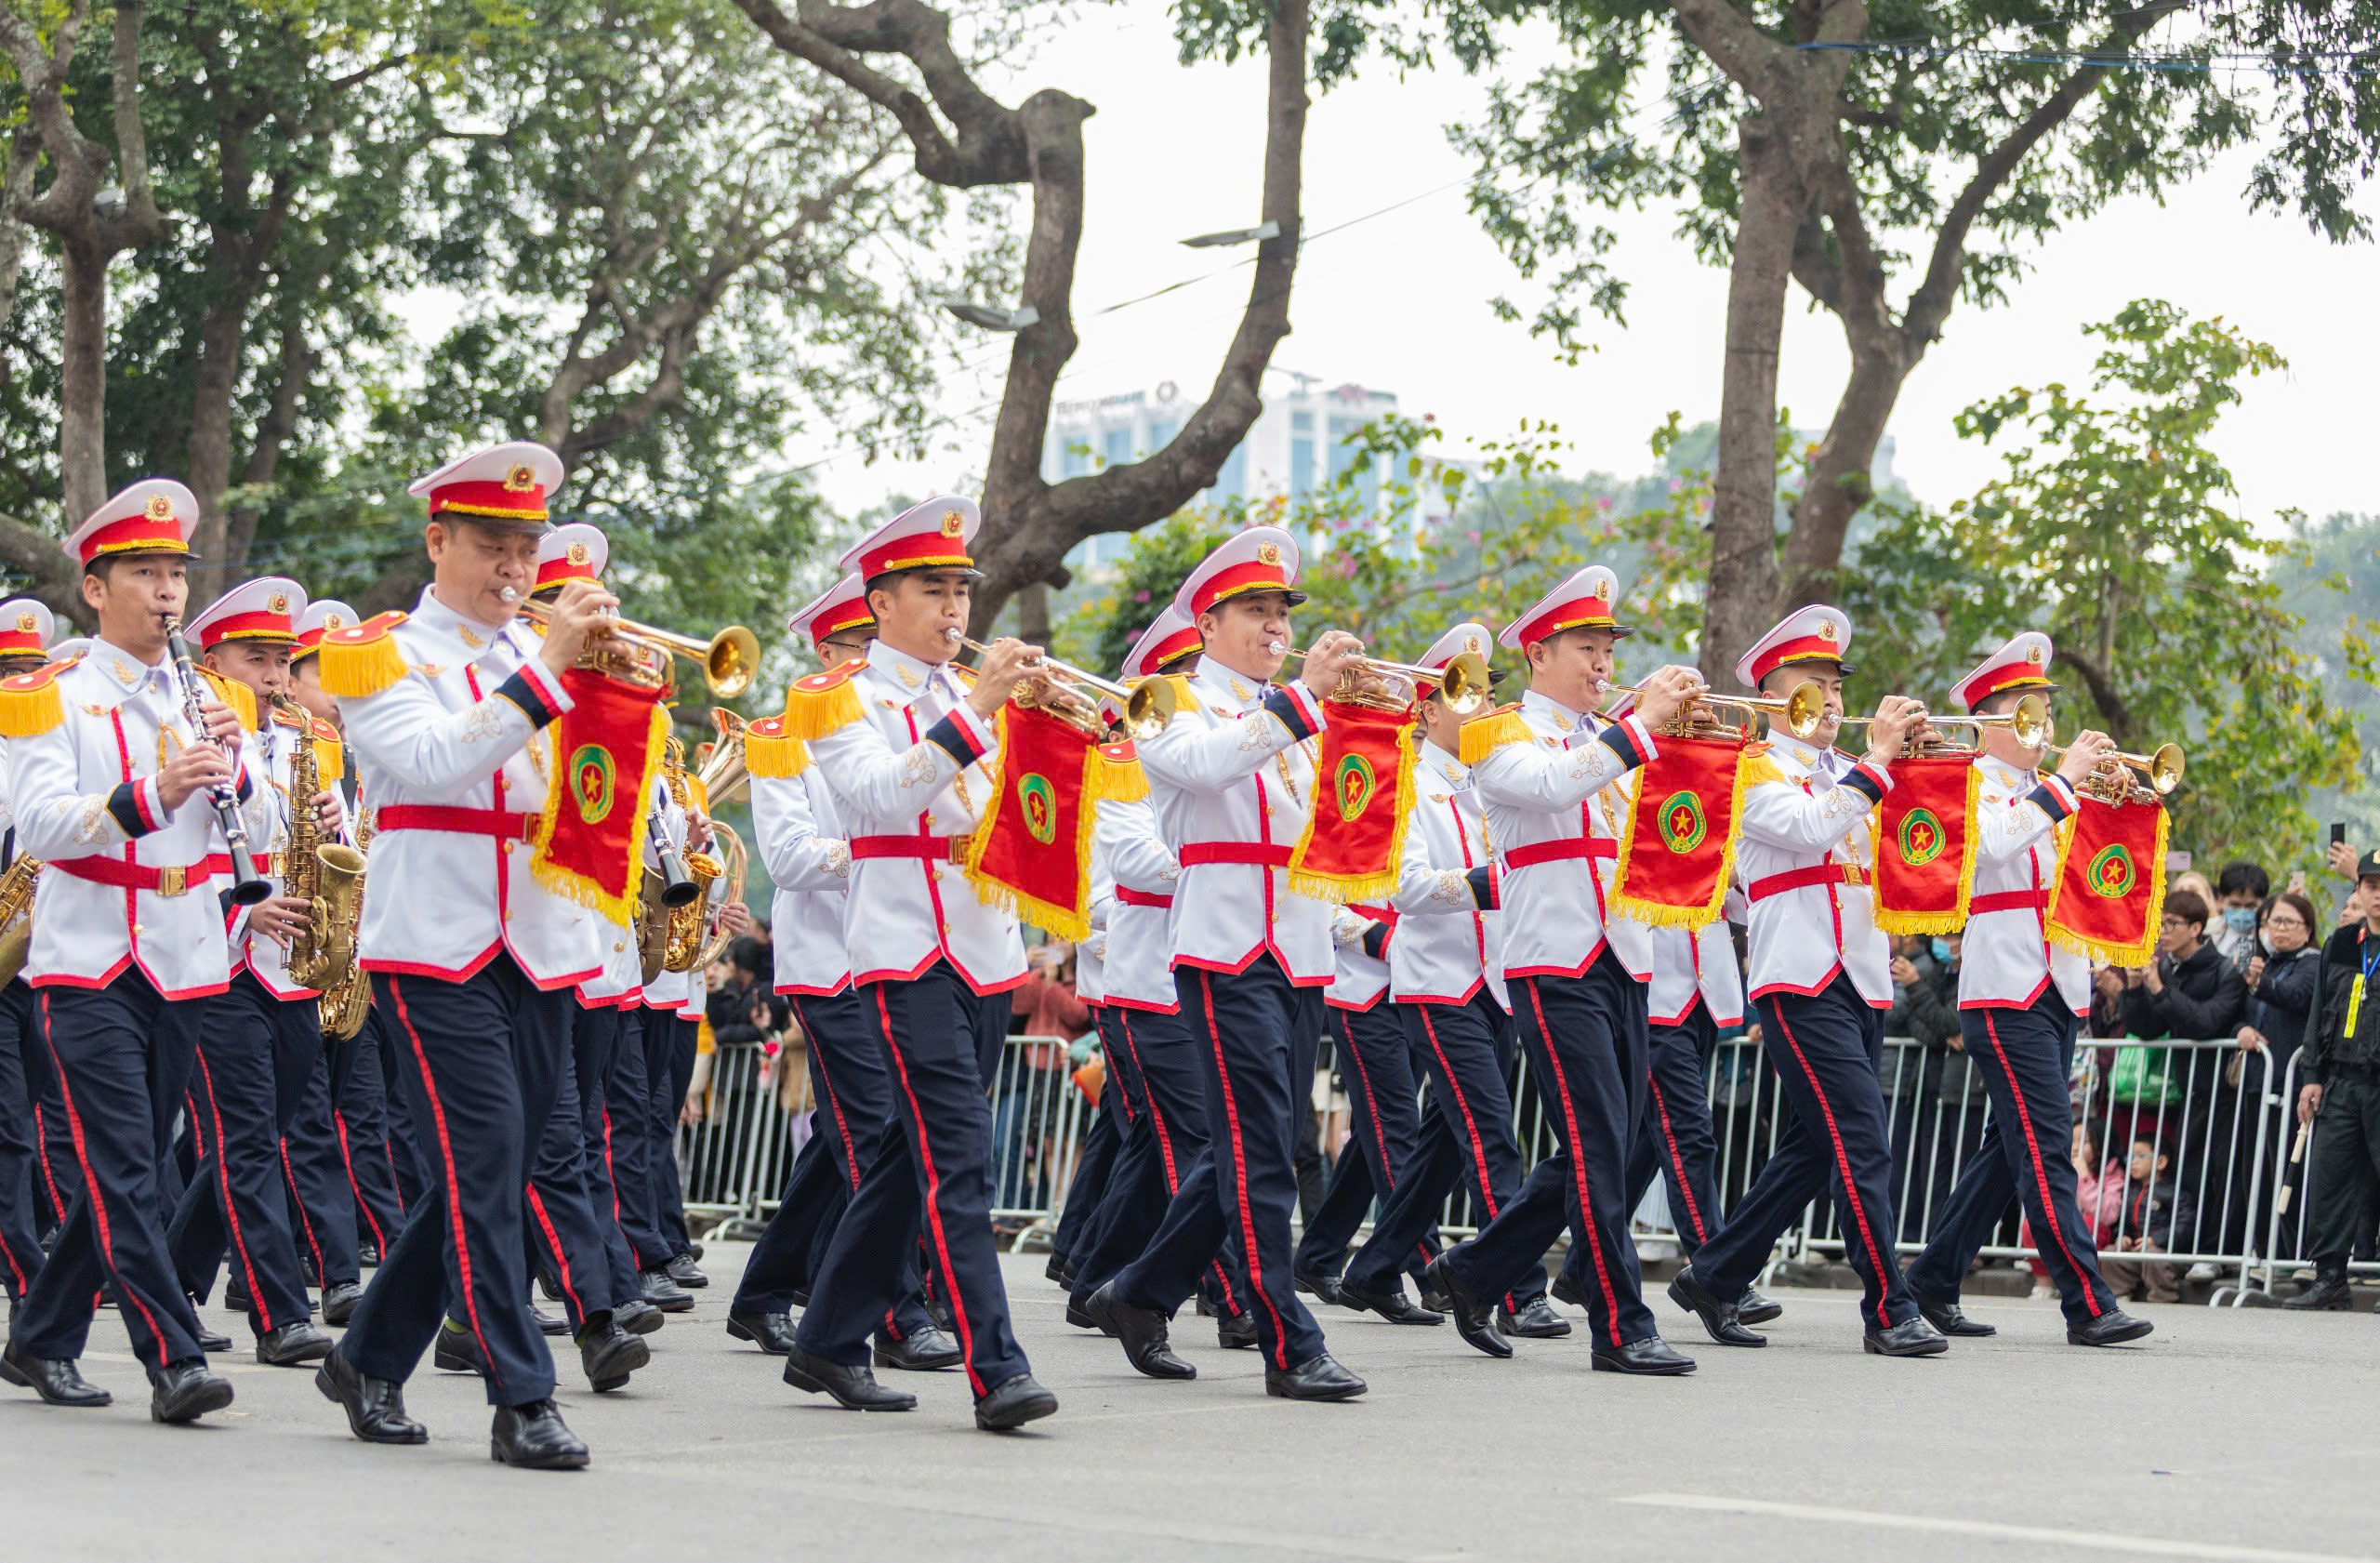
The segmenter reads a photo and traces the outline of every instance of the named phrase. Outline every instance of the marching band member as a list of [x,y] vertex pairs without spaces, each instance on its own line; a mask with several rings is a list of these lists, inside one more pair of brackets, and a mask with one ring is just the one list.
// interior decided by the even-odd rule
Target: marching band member
[[1006,638],[990,646],[980,675],[965,681],[948,666],[965,625],[974,569],[966,549],[981,520],[972,500],[937,497],[883,523],[843,557],[861,575],[879,630],[864,659],[795,683],[785,722],[826,777],[853,862],[842,929],[862,1008],[891,1079],[895,1116],[832,1238],[786,1363],[786,1382],[854,1410],[910,1410],[916,1397],[878,1384],[867,1365],[869,1338],[902,1294],[903,1262],[923,1232],[927,1263],[952,1314],[980,1428],[1002,1431],[1056,1411],[1057,1397],[1035,1380],[1012,1332],[990,1223],[991,1108],[986,1095],[1025,961],[1015,917],[981,898],[953,852],[979,825],[998,738],[997,716],[1038,652]]
[[1636,714],[1597,732],[1591,717],[1610,677],[1615,642],[1633,630],[1612,616],[1618,579],[1606,567],[1579,570],[1506,628],[1499,642],[1527,656],[1531,685],[1520,704],[1465,725],[1461,741],[1498,855],[1504,935],[1503,971],[1533,1072],[1563,1126],[1562,1143],[1473,1241],[1450,1250],[1429,1267],[1429,1283],[1449,1298],[1463,1339],[1492,1357],[1513,1354],[1495,1318],[1495,1303],[1523,1289],[1567,1219],[1576,1245],[1588,1249],[1593,1282],[1588,1291],[1593,1370],[1655,1375],[1690,1373],[1696,1364],[1663,1343],[1644,1300],[1624,1194],[1626,1162],[1640,1115],[1646,1051],[1645,983],[1650,972],[1647,928],[1603,914],[1620,814],[1601,793],[1657,753],[1651,731],[1673,718],[1699,683],[1689,669],[1665,667],[1646,679]]
[[279,708],[306,594],[293,579],[270,576],[235,587],[192,618],[188,629],[208,670],[246,691],[260,717],[254,738],[262,781],[243,811],[260,870],[273,884],[273,894],[232,918],[230,991],[205,1006],[191,1087],[202,1155],[166,1228],[178,1277],[193,1297],[208,1297],[228,1237],[232,1273],[255,1334],[257,1359],[290,1368],[321,1360],[334,1343],[313,1324],[291,1216],[294,1182],[284,1142],[324,1052],[317,990],[301,985],[289,973],[290,939],[311,927],[311,906],[288,894],[287,850],[296,810],[314,810],[325,839],[335,839],[341,822],[337,792],[324,785],[304,799],[290,794],[297,746],[310,745],[319,778],[337,775],[336,739],[325,745],[309,716]]
[[[42,1150],[41,1116],[36,1103],[48,1075],[34,1024],[32,993],[20,975],[11,975],[0,994],[0,1287],[12,1304],[20,1300],[42,1262],[35,1192]],[[51,658],[45,649],[56,631],[54,616],[46,605],[29,597],[0,602],[0,680],[37,669]],[[0,794],[1,872],[18,857],[14,823]],[[0,756],[5,756],[5,739],[0,737]]]
[[[778,717],[749,723],[745,743],[756,848],[772,879],[775,992],[787,995],[805,1037],[815,1111],[812,1137],[799,1155],[776,1211],[753,1244],[728,1314],[727,1332],[772,1355],[787,1356],[795,1344],[792,1309],[806,1305],[826,1249],[896,1119],[893,1078],[853,976],[843,929],[853,860],[826,777]],[[959,1346],[936,1327],[924,1306],[914,1241],[901,1253],[896,1303],[876,1331],[875,1365],[925,1371],[959,1365]],[[831,669],[865,660],[877,629],[862,577],[852,573],[790,616],[787,631],[809,637],[822,666]]]
[[412,485],[430,504],[425,543],[434,576],[411,616],[393,613],[325,635],[318,654],[322,686],[337,699],[375,819],[372,875],[382,891],[364,898],[360,961],[409,1065],[404,1077],[412,1118],[433,1172],[429,1189],[368,1286],[344,1338],[318,1371],[317,1384],[366,1442],[422,1443],[428,1430],[406,1415],[401,1388],[440,1331],[451,1278],[486,1375],[493,1455],[509,1464],[546,1469],[583,1468],[589,1455],[553,1407],[553,1362],[529,1310],[523,1192],[535,1150],[558,1100],[576,986],[602,970],[601,920],[539,881],[531,850],[555,756],[541,732],[574,706],[562,677],[606,633],[616,600],[589,580],[564,584],[542,640],[515,617],[533,583],[549,495],[565,474],[557,456],[522,442],[468,456]]
[[1175,990],[1205,1073],[1210,1150],[1184,1180],[1147,1248],[1084,1304],[1090,1318],[1120,1339],[1133,1366],[1153,1377],[1190,1379],[1197,1370],[1168,1349],[1169,1318],[1195,1291],[1228,1233],[1236,1238],[1265,1369],[1266,1393],[1291,1398],[1342,1399],[1364,1393],[1365,1383],[1328,1356],[1321,1331],[1294,1291],[1289,1227],[1296,1199],[1293,1127],[1310,1089],[1318,1005],[1310,997],[1332,976],[1330,907],[1287,890],[1288,857],[1313,804],[1316,775],[1308,740],[1324,725],[1319,695],[1355,667],[1360,643],[1341,630],[1324,633],[1305,659],[1300,682],[1275,688],[1268,682],[1284,662],[1299,564],[1296,543],[1279,528],[1251,527],[1219,546],[1186,578],[1174,605],[1196,625],[1204,647],[1199,671],[1182,687],[1190,696],[1165,729],[1139,747],[1161,834],[1183,867],[1171,913]]
[[[1519,1194],[1524,1177],[1506,1080],[1516,1046],[1503,967],[1503,934],[1484,811],[1470,771],[1459,759],[1461,718],[1434,688],[1420,701],[1416,780],[1393,908],[1399,915],[1387,951],[1395,1015],[1432,1091],[1432,1111],[1423,1118],[1423,1143],[1402,1184],[1386,1201],[1370,1239],[1350,1263],[1341,1288],[1342,1299],[1364,1303],[1395,1283],[1395,1268],[1430,1235],[1436,1212],[1458,1185],[1465,1185],[1490,1222]],[[1546,1305],[1543,1267],[1527,1268],[1499,1302],[1501,1332],[1537,1338],[1567,1336],[1572,1328]],[[1415,663],[1440,671],[1461,655],[1487,656],[1491,637],[1485,626],[1464,622],[1445,632]]]
[[[0,1376],[61,1406],[102,1406],[112,1398],[75,1371],[101,1289],[112,1294],[152,1385],[152,1417],[179,1424],[231,1404],[232,1385],[207,1371],[192,1302],[178,1281],[165,1238],[160,1172],[196,1048],[205,999],[227,990],[231,958],[214,883],[223,871],[221,824],[202,788],[253,792],[257,763],[237,715],[209,690],[190,691],[170,656],[166,622],[185,610],[188,537],[199,513],[195,497],[178,482],[144,479],[97,509],[67,542],[83,562],[82,593],[99,623],[87,656],[0,682],[0,716],[19,848],[43,860],[25,975],[34,992],[42,1043],[57,1076],[83,1182],[49,1256],[12,1315]],[[194,730],[186,712],[195,704],[205,731]]]
[[1868,828],[1873,809],[1892,785],[1889,764],[1924,726],[1924,707],[1901,696],[1886,696],[1870,728],[1871,748],[1856,763],[1829,747],[1840,725],[1850,621],[1831,606],[1795,609],[1745,654],[1735,668],[1738,680],[1774,697],[1810,679],[1825,692],[1825,722],[1806,741],[1777,733],[1764,753],[1743,758],[1754,774],[1744,790],[1737,863],[1749,895],[1752,997],[1760,1013],[1765,1048],[1793,1110],[1791,1121],[1755,1183],[1670,1287],[1673,1300],[1697,1313],[1714,1340],[1728,1345],[1763,1346],[1766,1339],[1741,1324],[1739,1304],[1780,1233],[1831,1184],[1849,1262],[1863,1280],[1863,1349],[1901,1358],[1939,1354],[1949,1343],[1920,1317],[1895,1254],[1888,1118],[1879,1077],[1884,1013],[1892,1003],[1888,941],[1874,922]]
[[[641,1299],[661,1313],[687,1313],[695,1305],[690,1291],[672,1273],[678,1254],[676,1237],[666,1230],[663,1185],[674,1183],[674,1106],[666,1129],[655,1126],[655,1100],[669,1091],[673,1074],[678,1007],[688,990],[692,974],[662,970],[619,1005],[621,1032],[605,1086],[604,1156],[613,1183],[615,1221],[637,1268]],[[650,800],[674,849],[683,841],[684,811],[656,773]],[[655,854],[649,848],[645,871],[654,871]]]
[[[1963,1279],[2014,1194],[2020,1199],[2043,1262],[2058,1289],[2070,1344],[2102,1347],[2150,1334],[2151,1322],[2125,1313],[2099,1272],[2094,1227],[2076,1207],[2069,1086],[2079,1018],[2089,1012],[2092,978],[2085,957],[2048,942],[2045,928],[2049,893],[2059,870],[2057,826],[2076,810],[2078,788],[2116,746],[2100,731],[2084,730],[2068,746],[2056,775],[2039,774],[2040,748],[2023,746],[2009,726],[1982,726],[1973,830],[1976,838],[1973,888],[1960,967],[1959,1005],[1964,1049],[1982,1075],[1993,1109],[1984,1139],[1951,1192],[1934,1237],[1908,1271],[1908,1283],[1926,1318],[1946,1335],[1990,1336],[1995,1329],[1965,1316],[1958,1304]],[[2030,692],[2052,695],[2050,638],[2031,630],[2016,636],[1951,690],[1951,698],[1977,715],[2001,714]]]

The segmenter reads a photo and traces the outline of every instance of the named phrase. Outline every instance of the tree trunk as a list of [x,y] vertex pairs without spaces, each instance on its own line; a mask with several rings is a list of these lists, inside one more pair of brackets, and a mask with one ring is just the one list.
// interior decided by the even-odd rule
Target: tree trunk
[[105,457],[105,433],[107,266],[111,252],[77,235],[61,237],[60,469],[65,525],[76,527],[103,503],[110,493]]
[[1871,471],[1874,456],[1914,359],[1899,351],[1897,332],[1882,339],[1862,340],[1870,334],[1853,332],[1853,367],[1826,433],[1810,458],[1803,492],[1793,507],[1793,520],[1785,552],[1782,603],[1831,601],[1836,594],[1842,553],[1849,522],[1874,497]]
[[229,546],[229,523],[224,502],[231,477],[233,403],[251,295],[248,287],[234,285],[229,295],[217,298],[201,321],[197,359],[192,378],[184,478],[199,501],[200,514],[191,543],[200,560],[192,568],[191,601],[201,605],[238,580],[243,561]]
[[1018,638],[1029,643],[1047,646],[1051,633],[1048,586],[1035,581],[1021,588],[1015,597],[1018,609]]

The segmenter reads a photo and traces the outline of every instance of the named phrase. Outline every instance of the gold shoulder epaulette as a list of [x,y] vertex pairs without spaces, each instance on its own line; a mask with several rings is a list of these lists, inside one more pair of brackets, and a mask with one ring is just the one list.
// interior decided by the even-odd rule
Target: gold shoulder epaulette
[[1772,756],[1766,744],[1746,746],[1739,762],[1739,787],[1745,789],[1765,782],[1785,782],[1789,779]]
[[1146,779],[1132,741],[1128,740],[1095,746],[1095,755],[1088,780],[1090,791],[1094,798],[1129,802],[1144,801],[1148,795]]
[[813,741],[863,718],[864,709],[852,678],[866,663],[855,657],[822,672],[798,680],[789,687],[782,724],[785,733],[803,741]]
[[409,669],[391,631],[408,616],[400,611],[389,611],[350,628],[327,631],[319,649],[319,676],[323,689],[336,697],[361,698],[386,691],[403,678]]
[[1743,746],[1741,753],[1745,759],[1766,755],[1771,749],[1771,741],[1765,738],[1750,740]]
[[1200,709],[1200,705],[1191,688],[1191,681],[1185,675],[1168,675],[1164,680],[1173,689],[1177,711],[1194,711]]
[[811,763],[806,746],[785,729],[784,718],[773,716],[749,722],[744,731],[745,767],[755,778],[787,778],[800,775]]
[[259,717],[254,691],[245,684],[203,668],[198,670],[217,698],[235,713],[245,730],[252,733],[259,730]]
[[320,719],[310,719],[309,734],[314,746],[318,774],[323,781],[337,781],[344,777],[344,744],[339,729]]
[[1517,705],[1507,705],[1463,723],[1460,730],[1459,760],[1465,765],[1476,765],[1495,749],[1511,744],[1534,742],[1535,736]]
[[0,737],[18,738],[33,736],[54,730],[63,723],[64,704],[55,680],[71,663],[53,663],[0,681]]

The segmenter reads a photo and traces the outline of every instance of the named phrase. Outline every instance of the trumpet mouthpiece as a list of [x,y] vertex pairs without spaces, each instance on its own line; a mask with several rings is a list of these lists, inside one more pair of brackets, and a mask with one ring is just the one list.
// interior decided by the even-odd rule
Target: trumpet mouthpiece
[[1268,655],[1276,656],[1285,655],[1288,649],[1285,643],[1277,639],[1268,642]]
[[522,599],[522,594],[516,587],[505,586],[499,592],[500,599],[509,605],[518,603]]
[[965,639],[963,630],[954,627],[945,628],[944,634],[945,639],[954,644]]

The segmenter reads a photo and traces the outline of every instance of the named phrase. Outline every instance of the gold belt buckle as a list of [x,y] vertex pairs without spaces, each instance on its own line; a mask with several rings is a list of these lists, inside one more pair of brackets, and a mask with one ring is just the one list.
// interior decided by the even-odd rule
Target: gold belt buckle
[[159,882],[156,893],[165,897],[178,897],[186,894],[189,888],[187,868],[182,866],[172,866],[161,869]]

